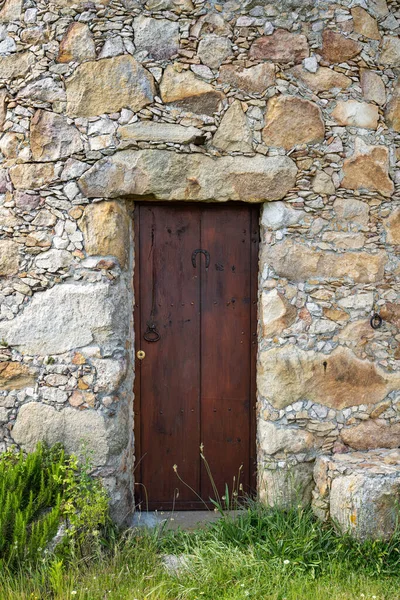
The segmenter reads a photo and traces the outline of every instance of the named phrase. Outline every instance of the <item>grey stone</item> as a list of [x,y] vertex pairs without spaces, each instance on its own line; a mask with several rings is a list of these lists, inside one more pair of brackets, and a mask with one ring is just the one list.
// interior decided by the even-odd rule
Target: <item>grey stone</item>
[[192,126],[186,127],[181,125],[151,121],[141,121],[136,123],[126,125],[119,127],[118,134],[122,142],[126,143],[131,140],[136,141],[164,142],[184,144],[190,143],[198,141],[202,142],[204,139],[204,131]]
[[0,54],[9,54],[16,51],[17,47],[15,41],[12,37],[8,36],[6,36],[0,43]]
[[292,208],[291,205],[281,201],[278,202],[270,203],[263,205],[261,221],[262,226],[268,229],[276,230],[293,225],[303,220],[306,215],[306,213],[302,210]]
[[105,42],[99,54],[99,59],[104,58],[109,58],[120,55],[124,54],[124,46],[122,37],[118,36],[113,36],[115,37],[108,38]]
[[334,210],[338,219],[345,222],[352,222],[362,226],[367,226],[369,219],[369,206],[365,202],[352,198],[337,198],[333,205]]
[[291,507],[301,505],[306,506],[310,504],[312,492],[314,486],[313,477],[313,462],[308,463],[301,463],[294,466],[289,466],[275,470],[270,470],[259,464],[259,497],[261,501],[267,505],[285,509]]
[[128,293],[122,283],[113,285],[106,283],[89,284],[79,283],[63,283],[43,292],[36,293],[31,302],[22,313],[6,323],[0,323],[0,339],[4,338],[11,346],[15,346],[23,353],[42,356],[59,354],[94,343],[109,345],[114,348],[120,343],[124,346],[127,333],[125,319]]
[[48,402],[53,402],[57,404],[61,404],[65,403],[68,399],[68,393],[64,391],[57,388],[49,387],[43,387],[41,390],[41,394],[44,400]]
[[109,359],[106,358],[102,359],[91,358],[91,362],[96,370],[96,381],[97,391],[111,393],[115,392],[120,385],[126,372],[126,365],[123,360]]
[[33,104],[36,102],[49,102],[51,103],[61,101],[66,101],[66,91],[50,77],[45,77],[45,78],[32,82],[20,90],[17,97],[20,99],[30,100]]
[[17,419],[12,432],[12,436],[15,442],[28,452],[33,451],[39,441],[44,441],[51,445],[60,442],[68,453],[82,454],[84,444],[85,450],[91,452],[91,458],[93,466],[103,466],[109,461],[111,455],[127,445],[128,425],[118,421],[107,424],[101,414],[93,410],[79,411],[73,408],[67,407],[58,412],[53,406],[32,402],[22,406],[19,411]]
[[71,254],[65,250],[51,249],[37,256],[35,260],[35,267],[39,269],[43,269],[53,273],[57,272],[58,270],[68,268],[73,262],[73,258]]
[[79,185],[83,194],[89,197],[115,198],[121,196],[135,196],[150,195],[158,199],[169,200],[212,200],[216,201],[235,200],[256,202],[281,199],[294,184],[297,171],[295,164],[290,158],[282,156],[268,158],[258,155],[254,157],[229,157],[213,158],[202,155],[191,155],[159,150],[146,150],[140,151],[126,150],[99,161],[80,178]]
[[90,168],[90,165],[81,161],[71,158],[70,158],[65,162],[63,170],[60,177],[62,181],[70,181],[70,180],[81,176],[86,171]]
[[164,19],[156,19],[140,15],[133,20],[134,40],[137,51],[147,51],[148,57],[154,60],[165,60],[170,58],[178,52],[179,46],[179,23]]
[[232,53],[232,43],[228,38],[215,35],[208,35],[201,40],[198,47],[198,55],[203,64],[213,69],[218,69],[224,60],[228,58]]
[[382,41],[382,50],[379,58],[379,62],[384,65],[387,65],[393,67],[400,66],[400,39],[396,36],[385,36]]
[[309,432],[291,427],[283,426],[279,427],[271,422],[260,419],[258,426],[258,440],[261,450],[268,455],[273,455],[279,453],[284,453],[293,454],[306,452],[313,446],[314,436]]
[[30,132],[31,134],[31,147],[33,160],[40,162],[48,162],[57,160],[80,152],[83,148],[83,144],[78,129],[73,125],[68,123],[67,117],[51,112],[42,110],[38,110],[32,119]]

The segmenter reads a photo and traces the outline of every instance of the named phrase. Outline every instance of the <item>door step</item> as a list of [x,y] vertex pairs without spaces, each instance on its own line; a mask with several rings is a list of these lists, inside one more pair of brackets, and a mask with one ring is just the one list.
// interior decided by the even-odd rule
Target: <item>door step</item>
[[[154,511],[143,512],[141,511],[135,511],[132,520],[131,527],[146,527],[151,528],[164,527],[170,530],[182,529],[187,530],[192,530],[200,528],[217,521],[221,518],[221,514],[213,511],[178,511],[174,512]],[[234,517],[242,512],[237,510],[226,513]]]

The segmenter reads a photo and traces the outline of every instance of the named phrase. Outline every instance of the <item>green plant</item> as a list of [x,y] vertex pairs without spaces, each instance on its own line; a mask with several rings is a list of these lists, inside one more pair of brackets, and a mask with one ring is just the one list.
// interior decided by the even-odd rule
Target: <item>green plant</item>
[[108,522],[108,499],[107,494],[100,481],[92,477],[90,461],[87,455],[80,466],[75,455],[67,456],[60,445],[56,445],[51,448],[39,443],[35,451],[26,455],[21,451],[17,453],[12,449],[0,455],[0,567],[13,568],[24,563],[35,563],[47,554],[50,543],[62,525],[63,532],[57,552],[66,556],[69,552],[84,554],[93,549],[93,542],[99,540],[102,529]]
[[83,449],[83,457],[79,463],[76,456],[71,456],[68,461],[68,467],[65,471],[63,482],[65,492],[62,507],[62,514],[66,521],[66,540],[70,549],[78,549],[82,554],[91,553],[101,540],[101,532],[107,525],[111,525],[108,509],[109,500],[108,495],[100,480],[95,478],[91,474],[92,469],[90,457],[90,453]]
[[51,450],[40,444],[34,452],[25,456],[22,452],[15,453],[12,449],[0,455],[0,560],[2,565],[11,565],[24,560],[36,560],[40,554],[40,550],[44,548],[55,534],[59,525],[61,512],[62,486],[58,481],[65,463],[64,451],[58,447]]

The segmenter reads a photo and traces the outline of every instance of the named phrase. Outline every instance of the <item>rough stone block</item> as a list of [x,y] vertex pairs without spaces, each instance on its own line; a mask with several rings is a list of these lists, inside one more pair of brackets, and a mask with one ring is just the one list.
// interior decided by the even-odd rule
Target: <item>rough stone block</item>
[[314,477],[316,486],[313,492],[313,509],[318,516],[323,519],[331,518],[343,533],[349,533],[356,538],[362,540],[370,538],[377,539],[382,538],[386,539],[391,536],[397,523],[400,497],[400,452],[396,450],[372,450],[368,452],[354,452],[347,454],[338,454],[331,457],[323,456],[317,459],[314,471]]
[[313,462],[305,462],[294,466],[287,465],[276,470],[272,470],[262,465],[259,465],[259,472],[258,491],[260,501],[267,505],[285,509],[295,506],[301,505],[306,506],[310,504],[314,485],[313,478]]

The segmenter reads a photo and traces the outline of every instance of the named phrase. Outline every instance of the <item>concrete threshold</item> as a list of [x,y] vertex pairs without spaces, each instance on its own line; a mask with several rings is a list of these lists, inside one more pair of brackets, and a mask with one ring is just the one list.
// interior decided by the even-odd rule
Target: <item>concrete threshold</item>
[[[164,527],[170,530],[182,529],[187,530],[192,530],[206,526],[211,523],[218,521],[221,517],[221,513],[211,511],[177,511],[173,512],[165,511],[147,511],[149,512],[136,511],[133,516],[131,527],[146,527],[151,528]],[[241,513],[240,509],[235,511],[229,511],[229,516],[234,517]]]

